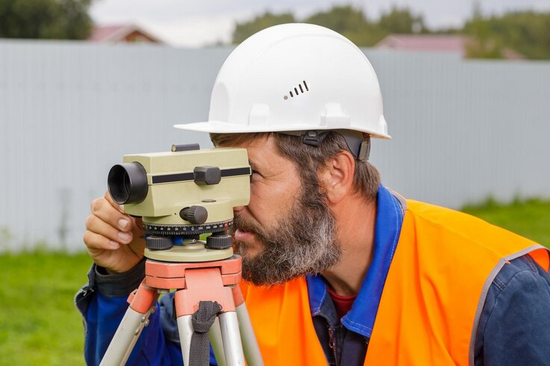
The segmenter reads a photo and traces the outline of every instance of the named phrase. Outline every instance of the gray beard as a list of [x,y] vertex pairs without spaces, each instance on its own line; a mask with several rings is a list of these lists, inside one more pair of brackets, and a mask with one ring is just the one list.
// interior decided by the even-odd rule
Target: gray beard
[[311,274],[316,274],[329,268],[337,263],[341,256],[341,247],[336,240],[335,220],[328,208],[321,193],[314,189],[306,190],[302,189],[302,193],[289,212],[282,214],[273,227],[265,229],[254,223],[237,216],[235,218],[235,226],[245,231],[253,232],[263,246],[263,250],[260,254],[253,256],[249,255],[246,243],[236,242],[237,252],[243,257],[243,266],[242,273],[244,279],[256,285],[271,285],[280,284],[296,278]]

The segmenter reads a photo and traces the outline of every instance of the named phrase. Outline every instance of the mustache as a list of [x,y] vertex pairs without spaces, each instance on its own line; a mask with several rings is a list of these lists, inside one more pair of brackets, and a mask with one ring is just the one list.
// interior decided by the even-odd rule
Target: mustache
[[257,233],[262,232],[262,230],[260,226],[256,223],[251,220],[243,218],[244,217],[239,216],[235,216],[233,220],[233,233],[236,229],[240,229],[241,231],[248,232]]

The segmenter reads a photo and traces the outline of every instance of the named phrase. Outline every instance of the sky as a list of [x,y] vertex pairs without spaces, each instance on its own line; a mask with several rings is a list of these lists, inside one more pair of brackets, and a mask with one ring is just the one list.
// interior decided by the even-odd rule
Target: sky
[[[377,19],[381,13],[387,12],[392,6],[407,7],[414,13],[422,15],[427,26],[432,29],[458,27],[471,16],[474,0],[265,0],[95,0],[90,9],[90,14],[95,23],[102,25],[116,25],[132,23],[136,24],[170,44],[179,47],[199,47],[213,44],[217,42],[229,42],[236,22],[242,22],[269,11],[275,13],[292,12],[298,20],[320,11],[327,10],[336,5],[351,5],[364,11],[368,18]],[[485,15],[496,14],[516,10],[535,10],[550,11],[550,0],[478,0]]]

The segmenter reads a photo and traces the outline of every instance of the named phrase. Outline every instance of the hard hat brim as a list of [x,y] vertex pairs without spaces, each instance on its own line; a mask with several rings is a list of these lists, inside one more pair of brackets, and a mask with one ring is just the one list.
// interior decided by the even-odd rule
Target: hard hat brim
[[[260,126],[238,125],[221,121],[210,121],[206,122],[198,122],[173,125],[178,129],[198,132],[217,133],[262,133],[267,131],[272,132],[298,131],[321,130],[334,130],[334,128],[329,128],[322,126],[317,126],[313,129],[311,125],[301,125],[297,124],[290,126],[286,126],[282,129],[278,129],[274,126],[270,126],[267,130],[265,126]],[[372,131],[362,128],[352,127],[354,128],[341,128],[366,133],[375,138],[387,139],[391,139],[390,135]]]

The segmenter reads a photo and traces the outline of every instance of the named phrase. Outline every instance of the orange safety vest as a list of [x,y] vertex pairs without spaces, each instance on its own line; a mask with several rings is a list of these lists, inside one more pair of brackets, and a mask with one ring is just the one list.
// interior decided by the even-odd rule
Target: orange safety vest
[[[545,270],[549,271],[549,255],[547,249],[529,240],[465,214],[423,203],[408,200],[400,237],[384,287],[364,365],[440,366],[449,365],[474,365],[473,352],[477,324],[488,289],[499,270],[511,260],[526,254],[531,255]],[[299,278],[280,285],[269,287],[259,287],[244,283],[241,287],[266,366],[307,365],[326,365],[326,359],[313,325],[309,303],[307,285],[304,278]]]

